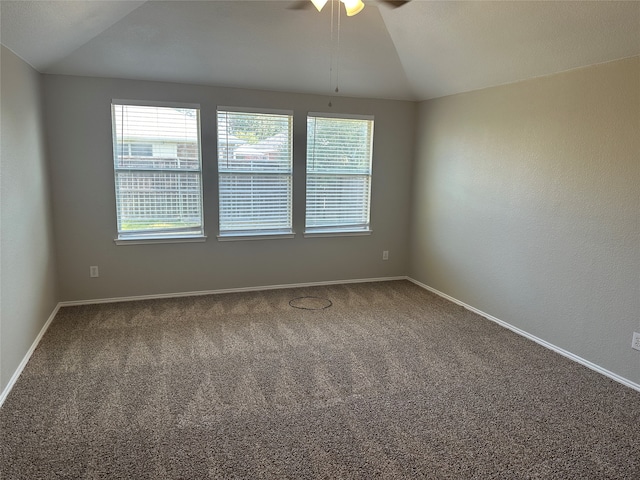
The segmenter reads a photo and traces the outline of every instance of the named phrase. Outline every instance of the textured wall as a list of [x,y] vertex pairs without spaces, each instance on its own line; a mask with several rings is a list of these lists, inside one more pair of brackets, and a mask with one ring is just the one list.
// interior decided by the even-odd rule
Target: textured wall
[[40,86],[42,76],[2,45],[0,54],[1,68],[1,139],[0,160],[1,164],[0,263],[0,393],[4,389],[57,303],[57,291],[53,241],[53,232],[51,227],[50,200],[43,134]]
[[[408,268],[408,223],[410,171],[413,153],[416,104],[412,102],[384,101],[337,98],[329,110],[327,97],[187,85],[47,75],[45,79],[46,121],[52,176],[54,215],[61,283],[61,301],[321,281],[405,275]],[[116,235],[110,104],[112,98],[201,103],[202,144],[206,243],[196,243],[116,246],[113,241]],[[217,105],[294,110],[294,228],[297,238],[230,242],[217,242],[217,196],[215,114]],[[306,139],[306,115],[310,110],[375,115],[375,128],[371,215],[372,235],[363,237],[303,238],[304,216],[304,170]],[[100,278],[89,279],[89,265],[100,266]],[[390,250],[390,260],[382,262],[382,250]]]
[[640,331],[640,57],[636,57],[543,78],[420,103],[414,179],[411,244],[411,277],[635,382],[640,384],[640,352],[630,349],[632,331]]

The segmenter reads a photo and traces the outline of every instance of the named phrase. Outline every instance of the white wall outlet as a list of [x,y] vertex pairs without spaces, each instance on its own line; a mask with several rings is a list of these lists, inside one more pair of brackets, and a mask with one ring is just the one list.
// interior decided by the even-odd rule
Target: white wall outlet
[[634,332],[632,342],[632,348],[637,349],[635,350],[640,350],[640,333],[636,332]]
[[99,271],[98,266],[90,266],[90,276],[91,278],[95,278],[99,277]]
[[389,251],[385,250],[386,251],[383,251],[382,259],[384,260],[388,260],[389,256]]

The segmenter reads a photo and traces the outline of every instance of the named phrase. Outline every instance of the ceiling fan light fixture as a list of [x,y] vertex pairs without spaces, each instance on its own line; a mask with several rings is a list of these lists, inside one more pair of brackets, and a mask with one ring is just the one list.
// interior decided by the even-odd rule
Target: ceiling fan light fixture
[[347,16],[353,16],[360,12],[365,6],[362,0],[339,0],[344,4]]
[[317,10],[320,12],[327,2],[329,0],[311,0],[311,1]]

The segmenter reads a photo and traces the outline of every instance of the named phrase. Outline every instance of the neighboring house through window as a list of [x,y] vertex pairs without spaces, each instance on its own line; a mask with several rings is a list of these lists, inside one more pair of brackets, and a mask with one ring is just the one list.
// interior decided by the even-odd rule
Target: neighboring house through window
[[117,148],[118,155],[124,157],[153,157],[153,144],[135,143],[118,143]]
[[309,113],[307,119],[306,214],[305,227],[305,235],[370,234],[370,203],[374,117],[338,115],[319,113]]
[[123,241],[203,237],[204,233],[203,221],[199,105],[145,104],[114,100],[112,106],[113,139],[118,240]]
[[292,112],[247,110],[219,106],[217,113],[219,196],[219,239],[255,238],[263,236],[292,236],[292,230]]

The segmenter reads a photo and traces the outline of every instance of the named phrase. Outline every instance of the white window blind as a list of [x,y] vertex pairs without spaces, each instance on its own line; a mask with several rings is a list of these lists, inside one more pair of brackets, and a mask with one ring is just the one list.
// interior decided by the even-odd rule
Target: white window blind
[[146,238],[171,238],[203,235],[202,194],[199,109],[194,107],[134,105],[113,102],[112,107],[113,141],[118,240]]
[[248,112],[221,107],[217,113],[218,139],[219,210],[219,229],[221,237],[228,236],[288,234],[292,233],[292,121],[293,117],[291,112]]
[[309,114],[307,120],[306,212],[305,233],[369,232],[370,228],[370,204],[373,128],[374,122],[372,117],[363,117],[353,118],[325,116],[321,114]]

